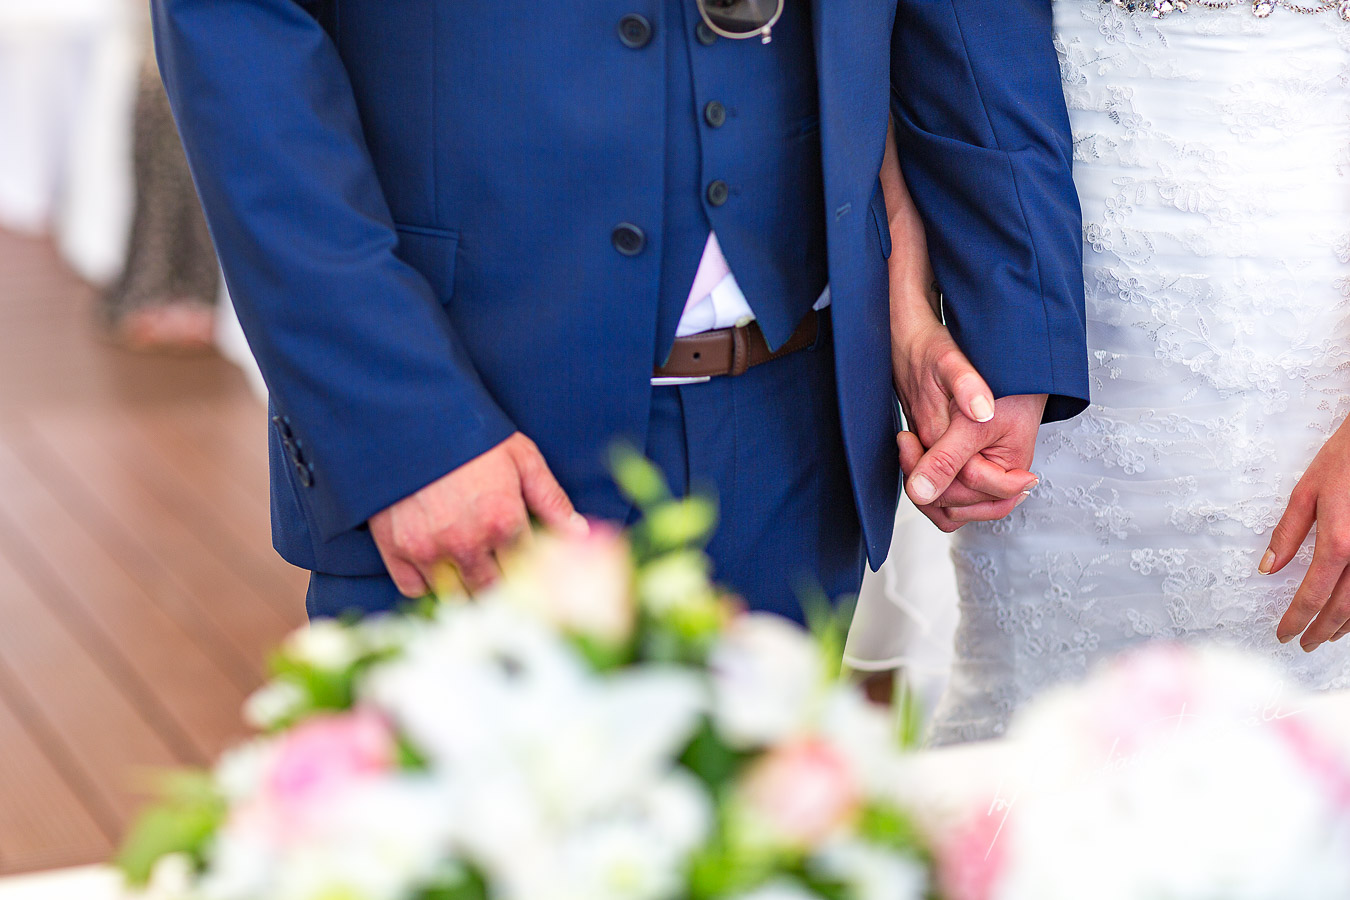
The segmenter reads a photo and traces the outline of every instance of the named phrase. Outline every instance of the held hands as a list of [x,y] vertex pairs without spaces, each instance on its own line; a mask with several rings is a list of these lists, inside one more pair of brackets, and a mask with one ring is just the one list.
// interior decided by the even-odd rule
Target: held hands
[[992,392],[958,347],[939,315],[939,299],[928,251],[925,227],[900,171],[892,122],[880,174],[893,248],[889,260],[891,339],[895,388],[913,432],[898,435],[901,467],[907,478],[907,492],[918,508],[944,532],[953,532],[967,522],[1005,518],[1038,482],[1028,469],[1047,398],[1043,395],[1009,396],[996,402]]
[[1350,522],[1350,430],[1343,424],[1319,452],[1292,492],[1287,509],[1274,530],[1269,548],[1259,566],[1261,574],[1275,574],[1293,559],[1315,522],[1317,531],[1312,562],[1290,606],[1277,627],[1277,637],[1284,644],[1302,634],[1300,645],[1310,653],[1328,640],[1336,641],[1350,632]]
[[456,576],[472,594],[489,586],[501,575],[496,555],[529,538],[531,512],[546,526],[570,534],[585,534],[589,527],[552,474],[535,444],[518,432],[500,444],[423,489],[369,519],[371,533],[394,582],[403,595],[415,598],[453,586]]
[[898,437],[901,467],[906,476],[906,490],[920,511],[945,532],[953,532],[968,522],[1000,520],[1022,502],[1039,481],[1029,470],[1046,401],[1046,395],[1008,396],[995,402],[991,391],[956,345],[945,326],[935,316],[914,316],[906,327],[893,333],[894,382],[913,432],[902,432]]

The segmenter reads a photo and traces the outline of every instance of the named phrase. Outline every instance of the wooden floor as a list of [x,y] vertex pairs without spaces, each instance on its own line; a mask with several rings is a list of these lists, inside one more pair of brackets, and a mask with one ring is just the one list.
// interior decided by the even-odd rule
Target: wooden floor
[[267,653],[285,633],[302,622],[304,574],[280,561],[269,546],[265,413],[237,370],[220,359],[141,358],[100,343],[92,326],[93,291],[64,269],[49,243],[0,233],[0,875],[106,860],[142,800],[146,772],[169,765],[206,763],[243,731],[238,712],[244,697],[259,683]]

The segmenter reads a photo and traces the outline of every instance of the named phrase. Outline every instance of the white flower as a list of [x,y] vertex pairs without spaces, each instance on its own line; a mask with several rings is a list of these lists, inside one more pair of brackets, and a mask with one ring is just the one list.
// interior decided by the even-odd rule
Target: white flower
[[321,900],[328,897],[359,897],[365,900],[399,900],[432,876],[448,853],[454,810],[427,778],[403,777],[350,789],[334,800],[330,815],[328,833],[319,835],[309,846],[287,856],[277,880],[276,900]]
[[710,579],[711,563],[704,553],[688,550],[666,555],[646,565],[641,573],[640,588],[644,605],[656,618],[663,618],[687,606],[703,607],[716,602],[717,595]]
[[854,900],[923,900],[927,893],[928,875],[926,868],[914,858],[858,841],[848,840],[833,843],[822,850],[812,861],[823,873],[848,885],[850,897]]
[[199,892],[202,900],[252,900],[257,897],[270,896],[274,885],[276,853],[260,836],[248,830],[232,829],[228,825],[214,837],[211,852],[211,864],[199,884]]
[[390,713],[419,749],[447,767],[494,756],[517,735],[536,732],[541,718],[554,719],[588,674],[577,654],[533,616],[506,603],[487,601],[444,608],[437,619],[412,641],[399,659],[372,670],[360,691]]
[[685,789],[671,786],[676,759],[696,729],[703,703],[697,680],[684,672],[646,671],[595,681],[550,705],[531,708],[532,725],[501,736],[492,753],[463,758],[453,767],[454,787],[466,827],[461,839],[475,857],[505,868],[519,866],[522,846],[546,846],[573,829],[620,812],[632,816],[636,810],[662,824],[666,843],[685,845],[702,839],[707,821]]
[[217,839],[211,867],[200,888],[204,900],[253,900],[264,896],[272,900],[324,900],[331,897],[349,897],[364,900],[395,900],[409,895],[432,876],[448,857],[455,811],[432,781],[420,776],[400,776],[352,786],[328,796],[321,826],[306,833],[303,839],[284,848],[258,840],[256,831],[227,824]]
[[174,853],[162,858],[154,865],[149,882],[144,891],[137,894],[137,900],[184,900],[192,896],[192,888],[194,881],[194,863],[185,853]]
[[822,665],[816,644],[807,632],[785,619],[766,613],[752,613],[736,618],[710,656],[709,664],[714,685],[713,708],[714,720],[723,738],[740,750],[779,742],[802,731],[811,719],[824,685]]
[[662,842],[675,854],[682,857],[692,853],[707,840],[714,818],[712,801],[704,785],[684,770],[675,770],[645,791],[636,801],[641,815],[661,837]]
[[256,795],[262,787],[263,780],[276,751],[276,742],[271,739],[259,739],[233,748],[225,752],[217,763],[213,774],[216,787],[231,805],[240,803]]
[[1061,691],[1034,706],[1016,727],[1026,752],[1042,764],[1029,786],[1021,790],[999,837],[1002,873],[993,896],[999,900],[1067,900],[1082,897],[1087,884],[1095,900],[1165,897],[1181,900],[1331,900],[1350,895],[1350,812],[1319,766],[1308,766],[1300,729],[1317,727],[1299,713],[1299,695],[1282,689],[1279,675],[1267,665],[1220,651],[1156,648],[1124,658],[1082,686]]
[[324,671],[341,671],[353,665],[362,654],[363,649],[353,630],[331,619],[319,619],[291,634],[284,646],[284,651],[289,657]]
[[286,720],[301,709],[307,698],[305,692],[297,685],[291,682],[282,680],[274,680],[260,688],[247,698],[244,709],[244,717],[247,724],[256,729],[267,730]]
[[476,823],[469,856],[485,868],[499,895],[510,900],[659,900],[684,896],[684,876],[689,855],[706,840],[712,821],[711,802],[699,783],[678,771],[644,791],[582,821],[564,823],[535,821],[523,832],[500,831],[502,838],[486,849]]
[[636,603],[633,593],[634,572],[630,547],[621,532],[611,526],[596,523],[584,537],[567,537],[548,533],[539,535],[531,547],[511,565],[506,566],[506,575],[501,589],[503,595],[566,633],[589,637],[610,645],[623,645],[631,636],[636,624]]
[[818,896],[796,882],[784,879],[773,881],[752,891],[738,896],[735,900],[821,900]]
[[900,769],[903,759],[893,710],[870,702],[856,686],[838,685],[829,692],[820,716],[819,725],[821,735],[848,759],[855,778],[868,798],[899,804]]
[[415,637],[422,626],[421,620],[415,617],[391,613],[382,613],[369,616],[361,621],[355,628],[356,637],[365,653],[376,654],[399,650]]

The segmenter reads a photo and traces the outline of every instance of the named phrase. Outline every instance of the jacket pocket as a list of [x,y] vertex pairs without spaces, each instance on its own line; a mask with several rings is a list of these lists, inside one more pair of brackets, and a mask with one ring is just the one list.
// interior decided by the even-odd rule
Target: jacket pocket
[[454,295],[455,279],[459,234],[454,230],[412,225],[395,225],[399,240],[396,255],[426,278],[441,305],[449,304]]

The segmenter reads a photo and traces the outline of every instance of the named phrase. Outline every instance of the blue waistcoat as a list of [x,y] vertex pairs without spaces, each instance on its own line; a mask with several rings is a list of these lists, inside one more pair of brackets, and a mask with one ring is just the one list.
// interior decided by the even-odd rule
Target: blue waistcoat
[[[820,157],[819,106],[808,0],[790,0],[768,46],[756,39],[736,41],[720,39],[707,44],[697,38],[699,17],[692,0],[666,0],[666,160],[661,292],[657,359],[665,360],[710,228],[715,230],[731,269],[773,347],[784,342],[820,295],[827,278],[823,176]],[[718,183],[725,185],[726,200],[718,204],[709,198]]]

